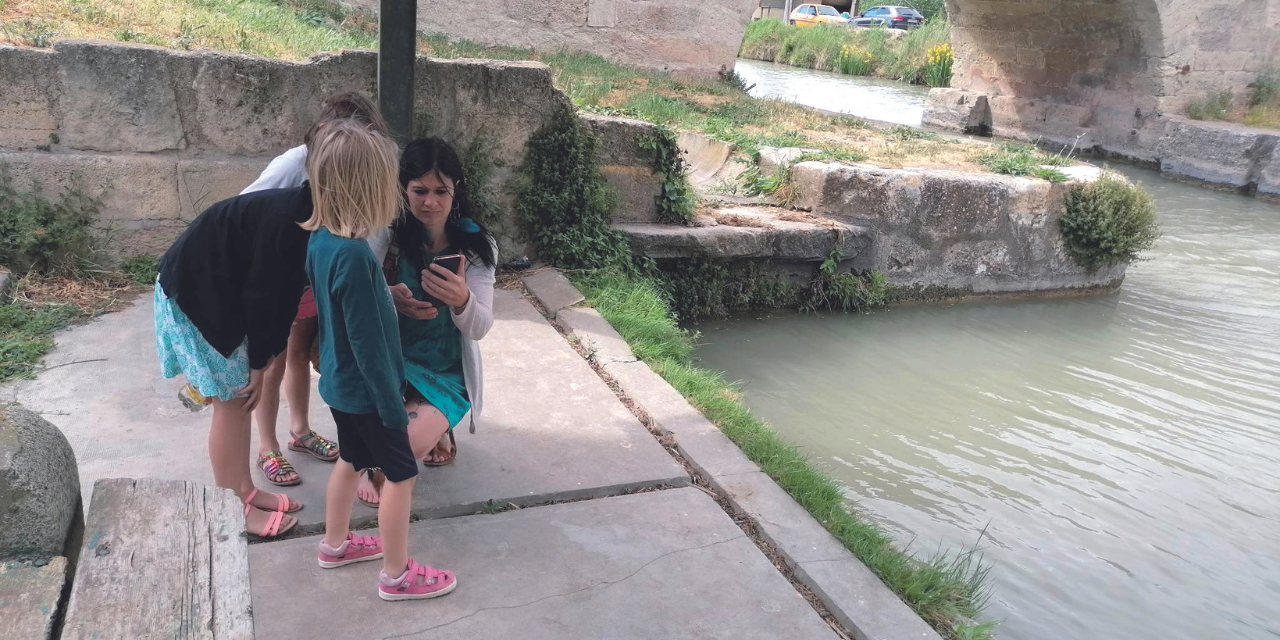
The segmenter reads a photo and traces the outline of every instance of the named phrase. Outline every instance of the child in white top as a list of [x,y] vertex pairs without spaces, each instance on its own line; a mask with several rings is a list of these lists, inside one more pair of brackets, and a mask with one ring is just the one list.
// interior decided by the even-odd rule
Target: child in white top
[[[321,461],[335,461],[339,456],[338,444],[316,433],[309,425],[310,365],[312,348],[317,332],[317,314],[315,300],[309,288],[304,293],[290,334],[285,358],[277,358],[265,373],[261,399],[254,412],[257,423],[260,443],[257,464],[268,481],[278,486],[291,486],[301,483],[301,477],[282,453],[276,433],[276,426],[282,382],[290,411],[290,434],[289,449],[308,453]],[[331,122],[351,119],[380,134],[386,135],[386,126],[376,106],[369,98],[357,93],[340,93],[324,100],[320,116],[305,136],[303,145],[290,149],[274,159],[256,180],[241,193],[297,187],[308,181],[306,165],[309,149],[315,136]]]

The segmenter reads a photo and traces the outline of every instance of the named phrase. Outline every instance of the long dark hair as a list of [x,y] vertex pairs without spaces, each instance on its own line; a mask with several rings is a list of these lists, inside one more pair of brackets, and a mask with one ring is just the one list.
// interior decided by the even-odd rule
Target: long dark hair
[[[450,144],[439,138],[416,138],[403,149],[398,177],[402,191],[407,193],[408,183],[434,171],[453,180],[454,184],[453,207],[444,226],[449,246],[455,247],[470,260],[479,259],[486,267],[494,267],[496,261],[491,233],[472,218],[472,209],[468,185],[464,179],[462,163],[457,153]],[[400,252],[419,270],[426,269],[426,246],[429,239],[427,229],[409,210],[406,197],[401,213],[392,226],[393,238]],[[470,222],[459,225],[462,218]]]

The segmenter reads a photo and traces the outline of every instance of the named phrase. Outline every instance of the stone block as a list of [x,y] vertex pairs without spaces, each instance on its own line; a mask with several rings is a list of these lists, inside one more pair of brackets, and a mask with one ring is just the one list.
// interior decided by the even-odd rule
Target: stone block
[[62,594],[67,577],[67,559],[61,556],[35,562],[0,562],[0,620],[4,621],[6,638],[17,640],[56,640],[55,624],[62,605]]
[[640,141],[645,136],[657,135],[657,126],[650,122],[627,118],[607,116],[588,113],[581,113],[580,117],[590,130],[598,136],[597,153],[603,164],[608,165],[639,166],[650,167],[652,160],[649,153],[640,148]]
[[155,152],[185,148],[184,132],[178,110],[168,63],[171,52],[162,48],[140,45],[105,45],[92,41],[60,40],[54,46],[58,61],[58,82],[61,88],[56,109],[62,144],[73,150]]
[[82,526],[79,480],[75,455],[65,436],[53,425],[35,413],[15,405],[0,406],[0,558],[44,560],[57,556],[75,556],[79,543],[76,537]]
[[619,199],[611,218],[615,222],[654,222],[657,218],[655,196],[662,192],[663,176],[654,173],[649,166],[627,165],[605,165],[602,169],[605,179]]
[[475,140],[483,138],[493,158],[513,169],[523,161],[528,138],[547,123],[558,110],[570,106],[568,99],[553,86],[550,69],[545,64],[529,61],[447,60],[419,56],[415,69],[415,110],[423,125],[430,124],[429,134],[443,137],[464,152]]
[[67,153],[17,152],[0,154],[0,163],[7,163],[19,189],[29,188],[34,184],[41,184],[47,196],[54,197],[64,189],[76,185],[83,187],[90,195],[102,197],[101,219],[125,236],[153,231],[170,223],[179,224],[182,211],[179,199],[176,158],[162,156]]
[[781,168],[793,163],[798,159],[806,154],[821,153],[819,149],[788,147],[781,148],[773,147],[760,147],[758,165],[761,175],[772,175]]
[[992,127],[992,117],[987,95],[953,88],[934,88],[929,91],[922,120],[924,126],[934,127],[948,131],[957,131],[977,135],[989,135]]
[[[314,124],[324,98],[336,91],[359,91],[372,96],[372,79],[369,75],[355,74],[342,78],[342,82],[318,82],[320,69],[350,71],[375,72],[373,65],[302,64],[229,53],[202,52],[199,56],[174,56],[175,65],[194,65],[188,72],[194,74],[188,89],[184,86],[184,97],[194,110],[191,127],[199,146],[238,155],[257,155],[271,153],[301,144],[306,131]],[[332,61],[357,57],[356,51],[328,58]]]
[[[714,477],[711,483],[727,496],[736,511],[750,518],[773,547],[778,550],[803,583],[814,591],[833,614],[859,638],[879,640],[939,640],[938,635],[802,507],[762,471]],[[826,570],[835,566],[839,571]]]
[[858,559],[851,556],[840,560],[828,561],[819,560],[801,563],[795,571],[798,579],[818,596],[842,625],[854,632],[856,638],[870,640],[940,640],[940,635],[894,594]]
[[179,160],[176,164],[177,185],[180,217],[189,220],[200,214],[211,205],[221,200],[236,196],[257,178],[270,161],[268,157],[228,160]]
[[584,297],[560,271],[555,269],[544,269],[523,277],[522,280],[529,291],[543,306],[549,315],[554,318],[559,311],[579,304],[584,301]]
[[1259,162],[1265,160],[1258,152],[1276,144],[1277,136],[1260,130],[1226,124],[1185,120],[1180,118],[1170,118],[1166,132],[1157,149],[1162,173],[1243,189],[1256,184]]
[[725,142],[705,135],[689,132],[680,132],[678,136],[678,144],[689,167],[689,178],[694,185],[711,184],[721,177],[728,163],[730,163],[735,147],[732,143]]
[[[740,226],[725,224],[701,227],[632,223],[613,224],[614,228],[626,233],[635,252],[655,259],[699,257],[717,259],[762,259],[812,261],[824,260],[837,240],[837,230],[811,223],[787,221],[761,217],[758,226]],[[865,242],[860,229],[846,227],[845,248],[850,250],[849,258]],[[735,215],[747,218],[748,214],[740,213]]]
[[184,481],[116,478],[96,482],[85,530],[85,544],[76,570],[61,636],[62,640],[90,640],[100,638],[188,638],[204,640],[252,640],[253,632],[247,542],[244,536],[243,505],[231,490]]
[[58,132],[58,126],[53,114],[53,104],[58,96],[56,65],[56,54],[49,50],[20,47],[0,46],[0,87],[5,87],[0,94],[0,148],[27,149],[50,143],[50,135]]
[[617,362],[635,362],[637,359],[627,343],[595,309],[587,307],[563,310],[559,313],[558,320],[564,327],[580,340],[583,347],[597,363],[606,364]]
[[612,376],[627,395],[644,409],[651,412],[663,405],[686,403],[683,396],[645,363],[637,359],[633,361],[619,360],[603,363],[602,365],[606,372]]
[[653,405],[643,400],[638,400],[658,427],[673,436],[678,449],[689,463],[702,474],[704,479],[714,482],[719,478],[759,472],[759,468],[715,425],[690,404],[682,399],[677,401]]
[[13,277],[11,272],[0,266],[0,302],[5,302],[9,290],[13,283]]

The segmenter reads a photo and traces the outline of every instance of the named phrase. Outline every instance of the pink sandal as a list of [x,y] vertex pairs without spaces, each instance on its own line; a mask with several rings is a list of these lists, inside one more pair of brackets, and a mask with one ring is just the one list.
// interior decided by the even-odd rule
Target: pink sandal
[[[293,518],[288,526],[281,529],[281,525],[286,515],[283,511],[273,511],[270,515],[266,526],[262,533],[255,534],[248,532],[252,535],[262,538],[274,538],[284,534],[291,530],[298,522],[297,518]],[[253,507],[246,501],[245,508],[245,516],[247,517]]]
[[[283,494],[268,494],[274,496],[277,500],[277,506],[275,511],[279,513],[293,513],[302,509],[304,505],[299,502],[296,508],[289,509],[291,501],[287,495]],[[259,489],[255,487],[253,491],[245,498],[244,503],[247,507],[251,506],[250,503],[255,496],[259,493]]]
[[380,573],[378,589],[380,598],[387,601],[409,600],[434,598],[448,594],[457,587],[457,579],[453,572],[422,565],[410,558],[405,572],[399,578],[391,578],[384,572]]
[[383,558],[383,551],[380,536],[362,536],[349,532],[345,541],[337,548],[328,547],[322,539],[318,546],[318,562],[320,567],[328,569],[344,566],[355,563]]

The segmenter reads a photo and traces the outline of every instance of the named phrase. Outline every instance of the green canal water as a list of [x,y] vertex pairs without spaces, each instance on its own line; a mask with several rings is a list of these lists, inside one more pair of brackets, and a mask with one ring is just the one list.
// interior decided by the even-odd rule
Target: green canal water
[[1025,640],[1280,639],[1280,206],[1175,183],[1145,171],[1127,171],[1156,195],[1164,235],[1146,261],[1131,266],[1119,293],[1091,297],[901,307],[860,315],[775,313],[701,325],[701,362],[741,381],[750,407],[846,485],[849,498],[920,554],[973,544],[985,528],[982,545],[995,570],[990,617],[1005,619],[998,636]]

